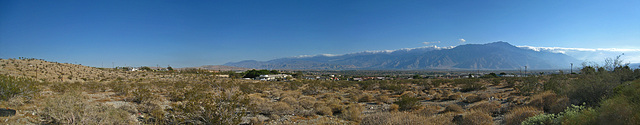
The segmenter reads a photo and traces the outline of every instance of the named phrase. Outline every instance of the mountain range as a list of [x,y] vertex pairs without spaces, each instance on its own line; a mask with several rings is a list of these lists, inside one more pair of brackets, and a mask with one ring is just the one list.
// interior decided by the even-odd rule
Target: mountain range
[[452,47],[427,47],[408,49],[403,49],[392,51],[369,51],[340,55],[330,55],[326,54],[322,55],[293,57],[283,58],[266,61],[261,61],[249,60],[237,62],[231,62],[223,65],[230,66],[260,69],[304,69],[327,70],[353,70],[357,69],[372,70],[415,70],[438,69],[475,70],[515,70],[526,67],[530,69],[564,69],[569,68],[570,63],[578,64],[583,62],[572,57],[559,53],[554,53],[546,51],[538,51],[517,47],[502,41],[484,44],[469,44]]

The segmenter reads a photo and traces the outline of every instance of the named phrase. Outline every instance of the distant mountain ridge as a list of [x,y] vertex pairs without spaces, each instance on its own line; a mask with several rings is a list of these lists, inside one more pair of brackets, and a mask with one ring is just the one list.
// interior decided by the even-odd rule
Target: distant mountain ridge
[[542,51],[536,51],[529,49],[525,49],[514,46],[506,42],[494,42],[485,44],[468,44],[455,47],[426,47],[411,49],[404,49],[393,51],[371,51],[339,55],[324,55],[297,57],[283,58],[266,61],[261,61],[249,60],[237,62],[232,62],[223,64],[229,66],[262,69],[307,69],[330,70],[347,70],[358,69],[381,70],[413,70],[436,69],[453,69],[470,70],[474,69],[489,70],[494,70],[498,69],[505,70],[512,70],[526,67],[530,69],[560,69],[566,68],[572,63],[580,63],[581,61],[569,56],[559,53],[554,53]]

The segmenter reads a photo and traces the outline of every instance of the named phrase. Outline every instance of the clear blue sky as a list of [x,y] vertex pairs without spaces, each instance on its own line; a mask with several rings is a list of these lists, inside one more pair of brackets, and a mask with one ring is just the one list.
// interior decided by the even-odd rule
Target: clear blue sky
[[[640,49],[640,1],[636,0],[579,1],[575,0],[560,1],[520,0],[459,1],[449,0],[386,1],[304,0],[279,1],[273,0],[185,1],[141,0],[84,0],[80,1],[66,0],[1,0],[0,5],[0,58],[32,57],[51,61],[75,63],[99,67],[103,64],[109,68],[114,61],[116,66],[156,66],[154,65],[182,67],[223,64],[227,62],[246,60],[265,60],[302,55],[331,54],[342,54],[370,50],[391,50],[434,45],[441,46],[452,46],[471,43],[485,43],[499,41],[505,41],[518,46],[566,47],[571,48],[611,48]],[[423,42],[439,42],[427,45]],[[467,40],[463,44],[460,39]]]

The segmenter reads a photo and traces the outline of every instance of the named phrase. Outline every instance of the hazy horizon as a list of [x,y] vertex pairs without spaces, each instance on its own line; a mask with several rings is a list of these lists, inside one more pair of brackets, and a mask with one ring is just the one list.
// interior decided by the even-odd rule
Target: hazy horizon
[[640,8],[640,1],[627,0],[617,1],[472,1],[268,1],[75,1],[10,1],[0,1],[0,59],[24,57],[43,59],[50,61],[73,63],[96,67],[128,66],[154,66],[193,67],[205,65],[218,65],[245,60],[255,60],[264,61],[273,59],[306,55],[336,55],[368,51],[379,51],[432,46],[446,47],[467,44],[480,44],[503,41],[522,48],[563,53],[578,59],[597,62],[623,54],[625,62],[640,63]]

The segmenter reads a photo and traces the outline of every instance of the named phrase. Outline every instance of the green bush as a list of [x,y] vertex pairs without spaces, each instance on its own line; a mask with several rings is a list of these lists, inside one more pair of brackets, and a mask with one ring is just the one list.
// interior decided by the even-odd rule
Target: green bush
[[480,90],[486,89],[486,87],[484,87],[484,85],[480,83],[475,82],[473,83],[462,84],[461,86],[461,90],[459,91],[463,92],[466,92]]
[[560,125],[560,124],[564,125],[568,124],[573,125],[596,124],[596,120],[598,112],[597,113],[594,109],[583,106],[578,106],[572,105],[572,106],[568,108],[564,111],[560,113],[556,114],[541,114],[531,117],[527,118],[526,120],[521,123],[524,125]]
[[596,119],[598,114],[594,109],[584,106],[577,106],[573,105],[569,108],[568,108],[563,112],[558,115],[557,119],[561,121],[561,124],[566,125],[577,125],[594,124],[596,123]]
[[574,80],[567,86],[567,91],[563,94],[570,98],[572,104],[580,104],[585,103],[589,106],[597,106],[601,100],[606,99],[604,98],[610,97],[615,93],[614,88],[622,84],[617,76],[611,74],[605,73],[594,75],[582,75],[577,78],[579,79]]
[[559,124],[559,121],[557,121],[557,115],[553,114],[548,114],[544,113],[546,114],[541,114],[531,117],[527,118],[526,120],[522,122],[522,125],[552,125]]
[[527,77],[523,79],[523,82],[518,85],[515,86],[520,93],[520,94],[525,95],[530,95],[539,91],[540,91],[540,87],[543,85],[540,83],[539,82],[539,78],[537,77]]
[[0,75],[0,100],[6,101],[16,96],[24,96],[31,97],[38,90],[36,86],[37,86],[37,82],[30,79],[24,78],[15,77],[4,75]]
[[415,97],[407,96],[409,95],[404,95],[397,99],[399,100],[393,103],[399,105],[399,110],[402,111],[409,111],[418,107],[419,105],[419,99]]
[[616,90],[618,90],[615,96],[602,102],[600,107],[598,108],[599,114],[598,118],[600,123],[617,124],[640,124],[640,80],[636,80],[636,81],[628,83],[627,85],[622,85],[617,87]]

